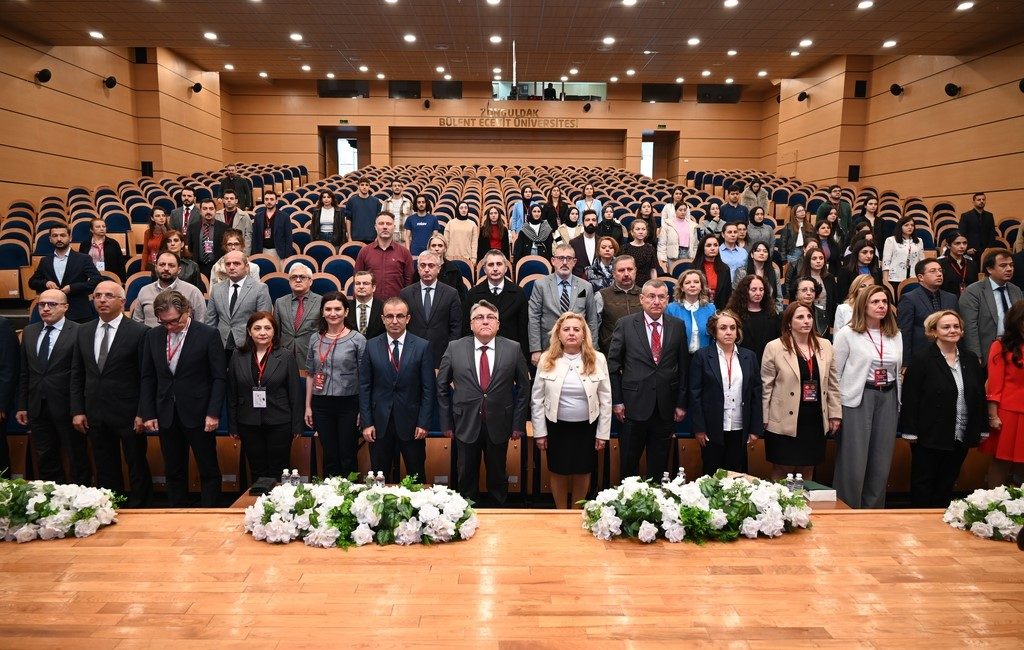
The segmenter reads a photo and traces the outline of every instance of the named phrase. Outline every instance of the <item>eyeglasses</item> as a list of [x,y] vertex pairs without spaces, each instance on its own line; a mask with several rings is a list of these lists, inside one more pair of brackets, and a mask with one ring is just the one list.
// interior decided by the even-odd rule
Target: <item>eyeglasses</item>
[[180,314],[178,317],[170,320],[165,320],[158,317],[158,322],[161,326],[166,327],[170,327],[180,323],[184,318],[187,314]]
[[498,321],[498,316],[493,314],[479,314],[472,317],[471,320],[475,322],[481,322]]
[[38,308],[43,309],[55,309],[59,306],[66,306],[68,303],[61,303],[49,301],[41,301],[37,303]]
[[575,260],[575,256],[553,256],[552,259],[559,262],[567,262]]
[[408,314],[385,314],[381,317],[387,321],[399,321],[408,318]]
[[290,275],[288,280],[295,281],[307,281],[311,280],[311,276],[299,275]]

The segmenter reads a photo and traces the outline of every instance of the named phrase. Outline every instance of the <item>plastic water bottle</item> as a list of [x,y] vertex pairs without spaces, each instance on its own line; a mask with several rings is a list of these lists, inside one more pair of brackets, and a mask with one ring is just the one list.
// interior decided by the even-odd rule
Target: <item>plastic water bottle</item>
[[802,473],[796,473],[793,489],[794,492],[802,494],[804,491],[804,481]]
[[677,477],[680,481],[680,483],[685,484],[686,482],[686,478],[685,471],[684,467],[680,466],[677,471]]
[[788,489],[792,491],[794,489],[795,479],[793,473],[788,473],[786,477],[784,485]]
[[385,484],[385,479],[384,475],[382,471],[378,471],[376,476],[375,483],[376,487],[384,487],[386,483]]
[[287,468],[285,468],[282,473],[280,480],[280,485],[290,485],[290,476],[289,472]]
[[670,481],[670,473],[667,471],[665,471],[662,476],[661,483],[662,487],[666,487],[669,485]]
[[292,469],[291,476],[290,475],[291,484],[295,486],[301,486],[301,478],[298,469]]
[[375,482],[375,478],[372,470],[367,472],[365,480],[366,487],[374,487],[376,483]]

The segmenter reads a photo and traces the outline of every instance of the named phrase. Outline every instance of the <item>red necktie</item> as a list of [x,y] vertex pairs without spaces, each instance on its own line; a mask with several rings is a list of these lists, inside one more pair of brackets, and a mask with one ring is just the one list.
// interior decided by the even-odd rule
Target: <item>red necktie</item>
[[304,306],[305,296],[299,296],[298,299],[298,307],[297,305],[294,321],[294,331],[297,333],[300,329],[301,324],[304,316]]
[[651,348],[653,360],[656,364],[660,362],[661,348],[662,341],[661,340],[661,335],[659,329],[659,323],[655,322],[650,323],[652,329],[651,338]]
[[[482,392],[486,395],[490,381],[490,368],[487,354],[488,346],[484,345],[479,348],[481,352],[481,357],[479,367],[479,381]],[[486,418],[486,398],[482,403],[481,408],[481,412],[484,418]]]
[[187,232],[188,228],[191,214],[191,208],[185,206],[183,216],[183,230]]

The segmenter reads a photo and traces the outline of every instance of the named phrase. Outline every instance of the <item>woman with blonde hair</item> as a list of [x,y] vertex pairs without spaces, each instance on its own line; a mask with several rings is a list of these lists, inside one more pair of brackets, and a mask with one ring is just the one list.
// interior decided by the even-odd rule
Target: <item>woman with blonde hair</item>
[[851,283],[844,302],[837,306],[834,318],[833,330],[834,334],[849,323],[852,316],[854,302],[861,292],[868,287],[874,284],[874,278],[868,274],[862,274],[855,277]]
[[586,498],[596,459],[596,452],[604,449],[610,436],[612,405],[610,377],[605,357],[594,348],[591,333],[584,319],[576,313],[566,312],[559,317],[551,331],[549,348],[541,355],[532,389],[532,415],[533,435],[538,448],[546,451],[556,508],[567,509],[572,503]]
[[677,282],[673,302],[666,308],[665,313],[683,321],[685,329],[686,343],[691,354],[711,343],[707,328],[708,320],[715,314],[716,308],[710,299],[706,278],[700,270],[690,269],[683,272]]

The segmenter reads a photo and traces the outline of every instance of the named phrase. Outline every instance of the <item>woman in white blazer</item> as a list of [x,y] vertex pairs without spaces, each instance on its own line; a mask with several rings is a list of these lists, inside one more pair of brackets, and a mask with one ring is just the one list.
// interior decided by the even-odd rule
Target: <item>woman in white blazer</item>
[[667,272],[674,261],[681,259],[685,261],[691,261],[696,251],[699,239],[699,224],[691,217],[689,205],[682,201],[675,206],[666,205],[662,213],[661,232],[657,245],[657,257],[663,269]]
[[915,265],[924,258],[922,240],[916,236],[914,217],[909,215],[903,217],[897,222],[895,234],[885,240],[883,248],[882,263],[882,270],[883,280],[891,284],[894,296],[900,282],[914,276]]
[[834,340],[835,361],[843,410],[843,427],[837,443],[834,484],[838,497],[852,508],[884,508],[887,482],[897,430],[899,415],[900,368],[902,364],[902,339],[886,288],[873,284],[863,291],[854,302],[852,318],[848,326],[836,333]]
[[549,347],[540,358],[532,389],[532,419],[533,435],[539,449],[546,450],[556,508],[567,509],[573,502],[586,498],[596,459],[596,452],[604,449],[610,436],[612,405],[610,378],[605,357],[595,350],[586,321],[576,313],[567,312],[560,316],[552,330]]

